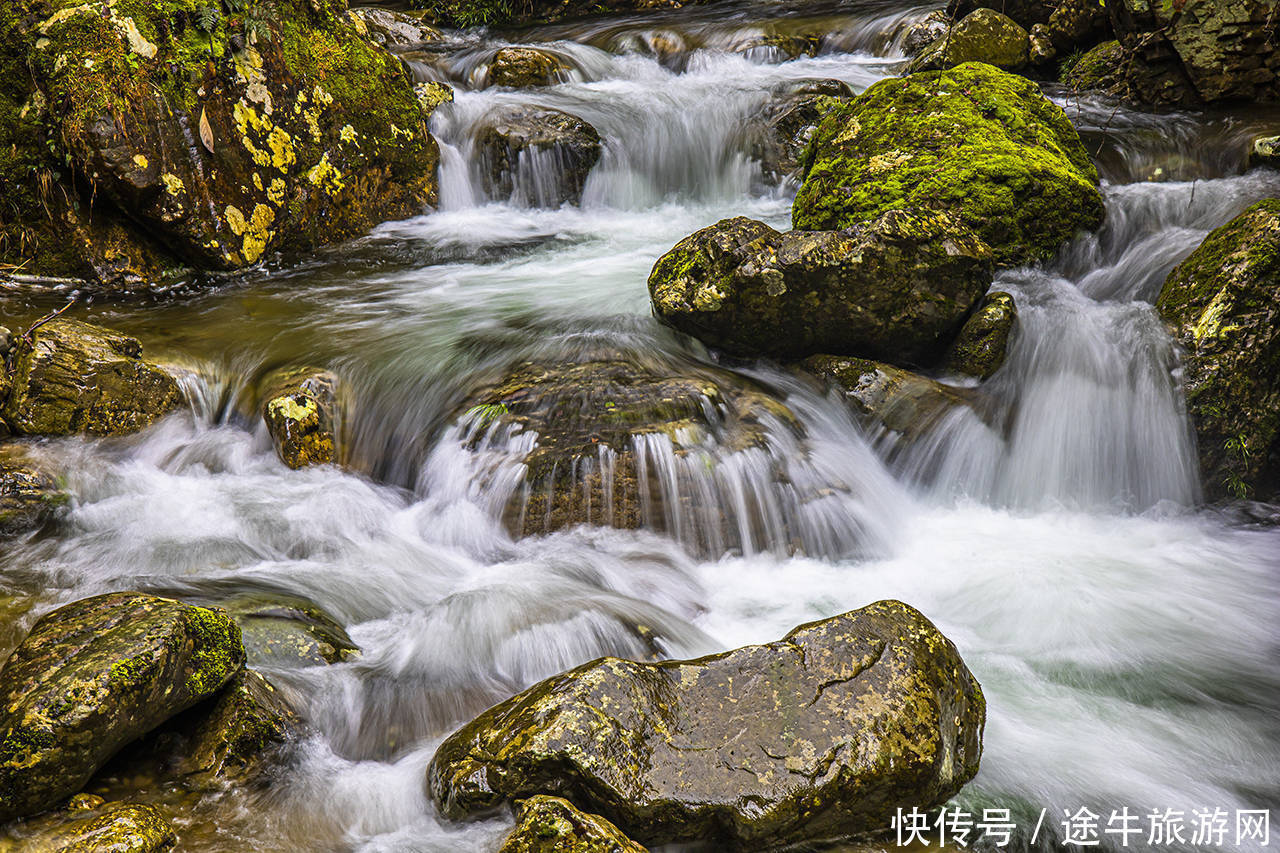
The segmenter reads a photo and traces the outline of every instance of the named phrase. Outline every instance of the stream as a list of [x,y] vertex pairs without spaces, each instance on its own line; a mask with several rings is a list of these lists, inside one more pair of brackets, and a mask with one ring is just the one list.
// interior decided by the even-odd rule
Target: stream
[[[63,439],[40,444],[77,499],[57,533],[17,541],[0,553],[0,654],[6,654],[42,612],[108,590],[140,590],[210,601],[249,590],[307,596],[344,624],[363,655],[329,667],[263,669],[314,726],[270,787],[189,798],[171,790],[146,793],[174,818],[184,851],[495,851],[512,822],[504,817],[460,826],[438,819],[423,789],[424,770],[438,742],[481,710],[545,677],[602,655],[688,657],[778,638],[798,624],[894,597],[918,607],[953,641],[984,688],[989,708],[981,770],[955,801],[961,809],[1008,808],[1019,827],[1008,850],[1055,849],[1065,811],[1185,810],[1187,845],[1128,842],[1135,850],[1265,849],[1190,844],[1193,810],[1280,808],[1280,533],[1275,506],[1194,509],[1200,496],[1194,444],[1174,377],[1178,354],[1151,305],[1169,271],[1207,235],[1256,200],[1280,195],[1280,172],[1242,169],[1246,140],[1280,116],[1260,110],[1153,115],[1048,90],[1079,128],[1102,173],[1108,222],[1042,267],[1003,272],[993,287],[1015,295],[1021,323],[1004,368],[984,386],[1003,414],[1000,431],[962,407],[907,449],[859,428],[846,408],[771,363],[722,365],[757,378],[793,409],[811,438],[806,460],[782,458],[796,481],[835,495],[805,503],[752,475],[750,458],[711,491],[721,502],[749,493],[783,519],[717,545],[689,535],[588,527],[512,540],[499,515],[511,487],[500,467],[520,448],[492,445],[490,458],[467,451],[457,406],[482,379],[518,359],[566,361],[604,346],[650,366],[715,364],[714,355],[651,319],[646,279],[655,260],[686,234],[736,214],[788,229],[794,185],[768,183],[750,151],[751,119],[780,86],[834,77],[860,91],[903,68],[893,32],[929,10],[856,0],[826,7],[763,1],[550,26],[513,34],[452,34],[437,50],[408,57],[417,76],[451,83],[458,93],[432,120],[442,153],[440,210],[302,259],[279,260],[238,279],[76,309],[76,315],[139,336],[149,357],[181,366],[193,406],[139,435],[105,440]],[[511,198],[487,198],[472,158],[475,126],[487,113],[514,104],[561,108],[595,125],[605,145],[579,206],[537,207],[537,187],[556,179],[554,162],[529,161]],[[266,371],[293,362],[332,367],[344,378],[342,440],[349,468],[286,469],[244,403]],[[572,80],[544,89],[479,90],[487,58],[503,43],[544,43],[569,63]],[[67,298],[0,293],[3,324],[19,329]],[[771,32],[825,32],[818,54],[790,59],[756,39]],[[707,488],[708,471],[671,469],[673,489]],[[799,451],[771,441],[775,458]]]

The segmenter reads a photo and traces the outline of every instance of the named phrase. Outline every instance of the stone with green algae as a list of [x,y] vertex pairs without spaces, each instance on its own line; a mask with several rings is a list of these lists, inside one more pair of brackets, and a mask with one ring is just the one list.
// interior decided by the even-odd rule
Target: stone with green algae
[[983,693],[950,641],[920,613],[902,602],[882,601],[849,613],[798,627],[780,641],[693,660],[642,663],[606,657],[551,678],[486,711],[442,742],[426,773],[429,790],[443,816],[456,819],[488,813],[505,801],[541,794],[569,797],[579,808],[604,816],[630,837],[646,845],[705,840],[727,849],[755,849],[883,831],[898,808],[928,808],[950,799],[978,770],[985,713]]
[[916,57],[909,66],[910,72],[948,69],[967,62],[983,62],[1011,71],[1022,69],[1029,63],[1030,41],[1028,31],[1006,15],[992,9],[978,8],[948,29]]
[[41,811],[80,789],[92,774],[124,746],[184,710],[216,694],[243,667],[244,655],[238,628],[225,614],[139,593],[119,592],[76,601],[40,618],[0,671],[0,821]]
[[829,112],[813,135],[804,163],[804,182],[793,205],[793,227],[814,230],[849,228],[895,209],[946,212],[973,231],[990,246],[998,266],[1012,266],[1051,257],[1065,240],[1101,224],[1104,212],[1095,169],[1078,135],[1061,109],[1046,99],[1032,81],[975,61],[944,71],[926,72],[880,81],[850,103]]
[[499,853],[645,853],[646,849],[628,838],[610,822],[601,817],[580,811],[564,798],[540,795],[524,800],[517,804],[517,826],[506,839]]
[[996,291],[987,294],[975,312],[965,323],[948,353],[946,367],[951,370],[981,379],[989,378],[1005,363],[1008,347],[1018,318],[1016,305],[1012,296],[1006,292]]
[[177,839],[174,830],[153,806],[138,803],[120,802],[103,803],[100,798],[77,794],[66,809],[41,816],[9,830],[11,846],[3,848],[14,853],[157,853],[173,849]]

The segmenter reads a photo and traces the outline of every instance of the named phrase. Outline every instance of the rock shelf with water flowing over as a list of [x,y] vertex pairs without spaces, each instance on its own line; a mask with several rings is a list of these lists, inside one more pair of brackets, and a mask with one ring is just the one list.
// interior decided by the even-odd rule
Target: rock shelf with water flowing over
[[0,14],[0,849],[542,853],[662,850],[1020,850],[1266,851],[1280,796],[1280,57],[1274,0],[934,2],[403,0],[349,8],[345,0],[14,0]]

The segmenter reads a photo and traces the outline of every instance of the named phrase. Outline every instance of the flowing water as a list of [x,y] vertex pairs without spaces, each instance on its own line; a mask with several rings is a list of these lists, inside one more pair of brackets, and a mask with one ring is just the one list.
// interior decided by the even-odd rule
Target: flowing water
[[[762,449],[703,448],[706,464],[685,465],[652,436],[636,446],[667,495],[695,493],[738,519],[735,535],[715,539],[693,517],[666,517],[662,532],[583,528],[513,540],[498,519],[520,481],[514,463],[529,437],[490,436],[479,445],[459,406],[469,392],[515,360],[569,361],[603,349],[672,373],[710,367],[711,355],[650,319],[645,278],[655,259],[684,235],[726,216],[747,215],[786,228],[793,185],[771,186],[751,156],[752,118],[774,93],[802,80],[840,78],[858,91],[901,69],[894,32],[922,12],[869,4],[801,10],[776,2],[544,28],[519,37],[549,44],[573,69],[559,86],[515,92],[475,88],[501,37],[461,34],[411,62],[421,78],[450,80],[459,93],[433,120],[443,158],[440,212],[382,226],[362,240],[208,288],[75,309],[79,315],[138,334],[150,354],[185,368],[193,406],[142,435],[104,441],[60,440],[40,445],[77,497],[60,529],[16,543],[0,554],[1,653],[42,613],[97,591],[137,588],[213,602],[244,591],[303,594],[333,614],[364,651],[357,660],[321,668],[264,670],[304,711],[315,729],[270,787],[186,799],[178,791],[148,791],[180,824],[184,850],[494,851],[510,820],[455,825],[438,820],[422,789],[434,745],[465,719],[541,678],[601,655],[683,657],[777,638],[795,625],[892,596],[916,605],[953,639],[986,691],[989,713],[981,772],[957,799],[963,809],[1010,808],[1019,826],[1012,849],[1048,849],[1066,810],[1186,810],[1188,843],[1154,847],[1192,850],[1192,810],[1280,807],[1280,529],[1257,522],[1276,509],[1199,510],[1194,447],[1173,377],[1178,355],[1150,305],[1169,269],[1213,229],[1255,200],[1280,194],[1280,174],[1241,169],[1245,140],[1274,115],[1151,115],[1057,94],[1083,133],[1103,172],[1108,224],[1043,267],[1003,273],[993,286],[1014,293],[1022,319],[1005,368],[983,386],[987,417],[959,409],[908,448],[859,429],[843,406],[771,364],[736,366],[786,401],[806,429],[803,443],[778,429]],[[513,197],[488,199],[472,158],[475,128],[486,113],[514,104],[560,108],[591,121],[605,142],[580,206],[538,207],[538,188],[558,180],[555,163],[528,159]],[[286,470],[250,411],[256,378],[286,362],[333,366],[344,378],[343,446],[348,469]],[[64,299],[13,292],[2,304],[8,326],[22,326]],[[761,35],[824,33],[815,55],[788,59]]]

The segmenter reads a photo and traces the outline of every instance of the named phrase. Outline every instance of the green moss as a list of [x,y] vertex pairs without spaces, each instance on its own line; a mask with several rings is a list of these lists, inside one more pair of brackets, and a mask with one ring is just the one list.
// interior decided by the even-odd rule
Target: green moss
[[140,684],[146,675],[153,661],[150,656],[132,658],[115,662],[109,672],[109,677],[115,681],[130,685]]
[[1114,40],[1100,44],[1081,54],[1072,54],[1063,62],[1060,73],[1061,82],[1077,91],[1087,91],[1111,88],[1118,80],[1118,76],[1124,64],[1124,51],[1119,42]]
[[185,614],[187,627],[193,642],[191,670],[186,686],[189,693],[195,697],[203,697],[211,695],[231,678],[243,667],[245,656],[239,627],[225,614],[201,607],[192,607]]

